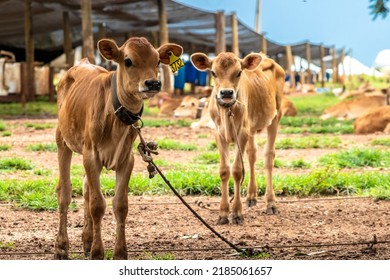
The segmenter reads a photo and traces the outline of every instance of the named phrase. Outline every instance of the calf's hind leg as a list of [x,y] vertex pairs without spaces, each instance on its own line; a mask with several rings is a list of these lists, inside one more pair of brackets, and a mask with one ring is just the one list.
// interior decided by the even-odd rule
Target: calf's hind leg
[[61,133],[57,128],[56,135],[56,141],[58,149],[59,178],[59,182],[56,187],[57,197],[59,208],[59,217],[60,215],[59,229],[56,240],[55,246],[55,250],[54,259],[68,259],[69,241],[67,231],[67,214],[69,205],[71,201],[72,188],[71,184],[70,175],[70,168],[71,162],[72,152],[66,145],[62,137]]

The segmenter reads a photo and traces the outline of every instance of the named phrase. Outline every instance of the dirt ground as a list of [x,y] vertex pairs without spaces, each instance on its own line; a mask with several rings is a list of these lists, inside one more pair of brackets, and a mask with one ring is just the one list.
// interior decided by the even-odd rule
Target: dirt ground
[[[335,197],[298,199],[293,197],[278,197],[278,215],[266,215],[263,211],[264,205],[261,200],[256,207],[250,208],[244,206],[244,224],[240,226],[234,225],[217,225],[219,197],[199,197],[189,196],[185,198],[196,211],[212,226],[227,239],[239,247],[247,247],[265,251],[269,259],[390,259],[390,202],[363,198]],[[129,214],[127,220],[127,241],[130,259],[144,259],[171,254],[177,259],[241,259],[246,257],[238,255],[196,219],[174,195],[168,196],[141,196],[129,197]],[[58,212],[36,212],[18,209],[6,202],[0,202],[0,259],[53,259],[54,242],[58,226]],[[53,169],[53,175],[57,176],[57,159],[55,153],[43,152],[28,152],[25,148],[28,143],[53,143],[55,127],[39,131],[22,125],[27,122],[56,124],[56,119],[18,119],[5,121],[12,132],[12,137],[0,137],[0,144],[12,144],[13,148],[9,151],[0,153],[1,158],[17,156],[32,160],[37,167]],[[194,131],[189,128],[144,128],[143,132],[145,139],[171,138],[204,146],[213,140],[210,130],[204,129]],[[71,257],[75,259],[83,258],[82,251],[81,235],[83,223],[83,210],[81,197],[75,200],[81,206],[69,213],[69,232]],[[302,157],[307,161],[312,161],[331,150],[277,150],[277,157],[282,160]],[[103,237],[106,249],[112,249],[115,238],[115,221],[111,207],[107,207],[103,223]],[[173,162],[184,163],[195,156],[197,152],[160,151],[158,158]],[[366,136],[340,135],[343,145],[342,149],[371,142],[375,135]],[[145,165],[137,155],[134,172],[145,172]],[[298,170],[275,169],[275,174],[285,173],[310,172],[307,170]],[[12,177],[18,178],[19,174],[16,172],[11,175],[7,173],[0,173],[0,180]],[[73,163],[82,164],[81,156],[74,156]],[[197,137],[201,134],[208,137]],[[295,137],[285,135],[279,137]],[[320,244],[327,246],[313,246]]]

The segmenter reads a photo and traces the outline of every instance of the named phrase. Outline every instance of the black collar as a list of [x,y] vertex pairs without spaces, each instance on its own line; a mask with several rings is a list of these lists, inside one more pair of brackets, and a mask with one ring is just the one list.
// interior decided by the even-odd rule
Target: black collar
[[142,107],[139,113],[135,114],[131,112],[121,105],[117,95],[116,78],[116,72],[114,72],[111,82],[112,102],[113,103],[114,111],[115,115],[124,123],[127,125],[132,125],[141,119],[142,114],[143,112],[144,106],[142,103]]

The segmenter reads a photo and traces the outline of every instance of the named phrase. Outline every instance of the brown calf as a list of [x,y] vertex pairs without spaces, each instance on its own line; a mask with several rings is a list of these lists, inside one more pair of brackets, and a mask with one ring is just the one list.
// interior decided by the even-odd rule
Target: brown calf
[[390,106],[383,106],[376,108],[370,109],[367,113],[356,119],[354,123],[354,130],[355,134],[368,134],[378,132],[390,133]]
[[134,128],[128,125],[136,123],[142,113],[144,99],[154,94],[160,90],[161,84],[157,78],[159,61],[169,65],[169,57],[172,53],[180,57],[183,48],[174,44],[165,44],[156,50],[145,38],[130,38],[120,47],[112,40],[105,39],[98,41],[98,48],[102,56],[117,63],[117,72],[109,72],[103,68],[89,63],[87,59],[83,59],[80,64],[71,68],[59,83],[58,88],[58,125],[56,136],[60,177],[57,189],[60,218],[59,230],[55,246],[55,259],[68,259],[69,242],[67,232],[67,213],[72,193],[70,177],[70,169],[72,152],[82,154],[85,172],[83,189],[84,197],[84,226],[82,238],[85,253],[90,255],[91,259],[104,259],[104,250],[101,232],[101,222],[105,212],[106,204],[100,188],[100,173],[103,167],[116,171],[116,187],[113,202],[113,209],[116,220],[116,241],[113,255],[114,259],[127,259],[127,247],[125,237],[125,222],[128,211],[128,185],[135,158],[132,153],[132,146],[137,134]]
[[266,177],[267,185],[265,196],[266,212],[270,214],[276,213],[275,198],[272,183],[272,171],[275,154],[274,144],[277,134],[277,130],[281,114],[281,101],[283,93],[285,74],[282,68],[272,60],[260,54],[249,54],[242,60],[232,53],[220,53],[214,60],[201,53],[196,53],[191,56],[191,61],[196,68],[202,71],[209,69],[215,80],[215,85],[210,100],[209,109],[211,117],[216,126],[216,137],[220,158],[220,165],[219,170],[221,181],[221,190],[222,194],[218,224],[224,224],[229,223],[229,203],[228,182],[231,173],[234,181],[234,197],[232,209],[233,223],[238,224],[243,223],[242,206],[240,192],[240,187],[243,176],[243,167],[237,147],[235,159],[231,171],[229,163],[229,143],[234,143],[236,132],[239,147],[248,154],[250,170],[250,178],[247,195],[247,205],[254,206],[257,202],[257,186],[255,178],[255,165],[257,149],[255,134],[267,127],[267,142],[264,149]]

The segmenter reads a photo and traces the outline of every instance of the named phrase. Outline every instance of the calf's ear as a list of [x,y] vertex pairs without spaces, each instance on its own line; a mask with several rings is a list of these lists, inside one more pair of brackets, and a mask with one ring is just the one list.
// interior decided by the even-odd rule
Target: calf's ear
[[177,57],[179,57],[181,56],[183,52],[183,48],[180,45],[169,43],[161,46],[157,49],[161,63],[166,64],[168,65],[170,62],[170,55],[173,54]]
[[262,56],[261,55],[256,53],[251,53],[253,54],[249,54],[241,61],[242,67],[242,69],[253,70],[255,70],[260,64],[262,60]]
[[191,55],[190,60],[194,67],[200,71],[205,71],[209,69],[211,69],[212,60],[205,54],[203,53],[195,53]]
[[118,61],[118,60],[120,56],[120,52],[118,47],[114,40],[107,39],[103,39],[98,41],[97,46],[100,53],[105,59],[109,60]]

